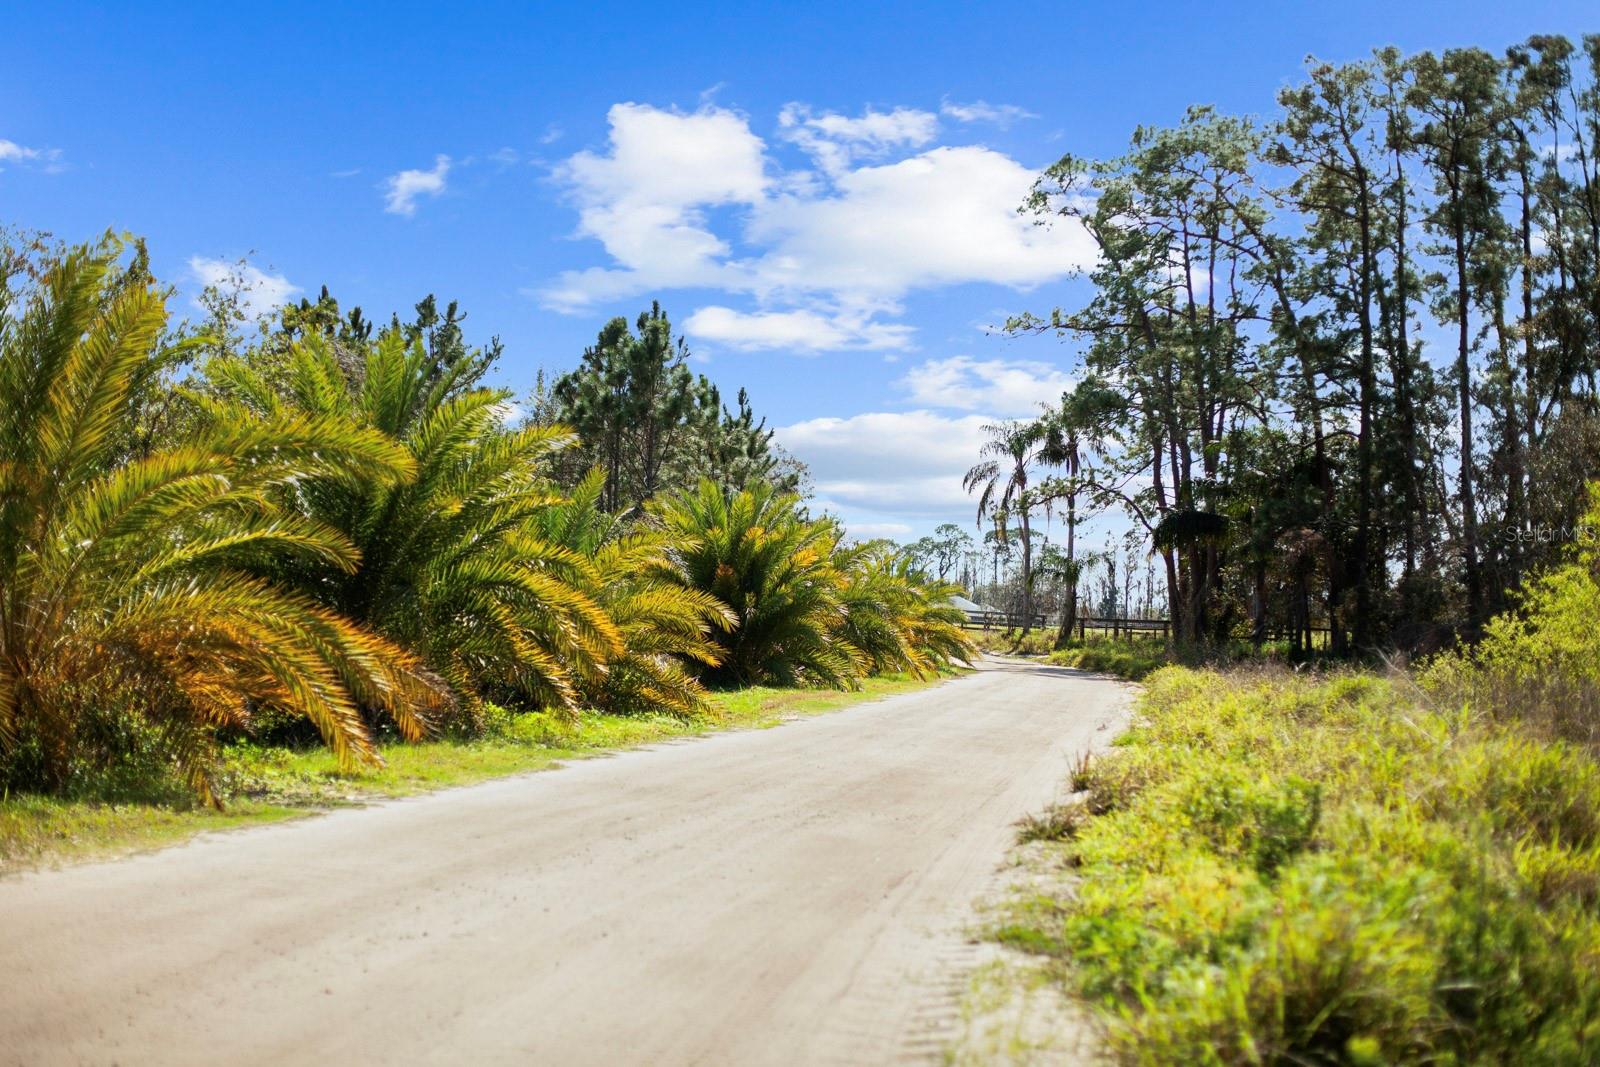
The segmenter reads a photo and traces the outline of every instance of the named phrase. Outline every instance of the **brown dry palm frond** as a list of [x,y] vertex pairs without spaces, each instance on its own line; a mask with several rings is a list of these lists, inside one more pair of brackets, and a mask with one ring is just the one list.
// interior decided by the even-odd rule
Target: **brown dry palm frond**
[[405,652],[310,601],[253,576],[264,560],[294,558],[349,572],[359,557],[349,540],[330,526],[275,505],[285,487],[332,472],[384,485],[410,473],[411,459],[383,436],[322,417],[278,414],[246,421],[222,421],[172,447],[114,467],[132,413],[128,394],[150,362],[166,317],[162,295],[147,284],[113,284],[117,248],[76,248],[53,263],[34,289],[0,291],[0,769],[9,772],[25,748],[43,785],[61,787],[69,777],[84,716],[112,708],[157,729],[195,790],[214,803],[210,774],[214,727],[246,724],[255,709],[268,708],[308,716],[344,764],[377,758],[361,709],[385,708],[407,736],[420,736],[446,694]]

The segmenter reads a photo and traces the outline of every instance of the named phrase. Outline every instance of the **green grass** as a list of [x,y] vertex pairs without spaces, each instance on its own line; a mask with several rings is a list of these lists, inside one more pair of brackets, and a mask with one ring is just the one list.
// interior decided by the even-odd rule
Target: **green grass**
[[[1161,667],[1170,665],[1221,668],[1248,665],[1286,665],[1294,661],[1288,642],[1267,642],[1257,645],[1246,639],[1234,638],[1220,645],[1168,647],[1159,636],[1140,635],[1130,639],[1091,635],[1084,639],[1072,639],[1064,648],[1049,652],[1047,658],[1052,664],[1112,675],[1131,681],[1140,681]],[[1319,654],[1311,656],[1311,662],[1340,663]]]
[[1152,639],[1117,640],[1089,638],[1083,641],[1074,641],[1065,648],[1050,653],[1047,660],[1052,664],[1112,675],[1132,681],[1142,680],[1161,666],[1173,662],[1172,655],[1161,641]]
[[1055,649],[1056,630],[1048,628],[1032,631],[1025,636],[1018,631],[968,631],[981,650],[998,654],[1045,658],[1053,664],[1113,675],[1130,680],[1141,679],[1162,665],[1179,661],[1179,657],[1168,651],[1159,635],[1116,639],[1109,636],[1091,635],[1084,639],[1070,638],[1065,648]]
[[185,802],[114,802],[80,801],[30,795],[0,799],[0,873],[47,863],[79,860],[174,844],[203,832],[278,821],[306,813],[304,809],[249,800],[237,802],[222,812]]
[[1074,770],[1078,817],[1049,811],[1022,829],[1041,876],[1011,900],[990,932],[994,939],[1039,958],[1061,988],[1096,1010],[1109,1054],[1125,1063],[1594,1063],[1600,1056],[1600,768],[1590,751],[1534,737],[1524,727],[1443,705],[1434,709],[1409,681],[1353,672],[1309,676],[1276,669],[1221,673],[1173,667],[1151,675],[1134,724],[1111,752]]
[[199,805],[180,787],[161,780],[136,789],[119,788],[114,799],[91,796],[67,799],[32,795],[0,797],[0,872],[111,855],[176,843],[201,832],[281,821],[331,807],[418,793],[549,768],[567,760],[725,729],[766,728],[793,717],[820,714],[865,701],[919,689],[931,683],[904,676],[872,677],[857,691],[754,688],[714,693],[712,714],[694,721],[668,716],[584,715],[573,723],[545,713],[494,715],[489,735],[480,739],[385,744],[385,766],[342,772],[326,749],[235,745],[226,750],[222,780],[227,802],[222,812]]

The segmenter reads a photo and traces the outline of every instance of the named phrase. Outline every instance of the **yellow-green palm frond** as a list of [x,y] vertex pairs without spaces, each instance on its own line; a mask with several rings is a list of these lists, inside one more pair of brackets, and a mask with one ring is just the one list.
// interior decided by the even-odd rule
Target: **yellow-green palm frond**
[[855,687],[863,673],[863,658],[834,636],[844,617],[840,575],[833,560],[839,534],[832,522],[807,519],[797,497],[756,481],[738,493],[727,493],[707,480],[694,491],[677,494],[653,505],[654,519],[674,537],[665,577],[726,603],[737,619],[732,630],[716,635],[725,655],[708,676],[719,682],[738,684],[767,683]]
[[323,416],[283,415],[218,420],[182,443],[118,465],[118,442],[129,433],[131,391],[159,356],[152,350],[164,320],[161,294],[145,283],[113,284],[114,245],[74,250],[52,265],[36,290],[0,292],[0,769],[25,738],[37,745],[45,784],[61,784],[77,754],[80,723],[108,708],[154,725],[196,789],[211,800],[210,767],[217,727],[247,725],[255,708],[272,708],[311,719],[343,763],[377,758],[362,712],[385,709],[408,735],[419,737],[449,697],[403,650],[260,574],[289,559],[348,572],[360,555],[340,530],[290,507],[304,480],[337,476],[383,482],[407,476],[409,456],[379,436]]
[[359,562],[349,574],[329,574],[329,568],[303,567],[295,575],[307,592],[417,654],[469,710],[487,693],[572,710],[585,680],[601,676],[622,647],[622,635],[591,592],[598,580],[588,555],[539,536],[534,520],[557,496],[543,473],[551,457],[573,441],[570,432],[558,427],[507,428],[504,391],[467,387],[474,374],[440,367],[419,343],[391,329],[361,351],[359,373],[346,372],[350,356],[317,339],[294,346],[285,382],[269,383],[224,363],[217,392],[260,415],[334,421],[348,434],[377,438],[404,456],[404,474],[386,479],[344,477],[335,472],[299,481],[284,502],[322,527],[342,532]]

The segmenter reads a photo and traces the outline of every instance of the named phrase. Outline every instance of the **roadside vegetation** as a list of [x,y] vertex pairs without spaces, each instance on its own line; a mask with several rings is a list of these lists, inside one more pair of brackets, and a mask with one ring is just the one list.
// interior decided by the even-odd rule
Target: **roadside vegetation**
[[[991,935],[1036,961],[1009,981],[1051,985],[1096,1020],[1104,1048],[1118,1062],[1150,1064],[1600,1063],[1600,427],[1600,273],[1600,175],[1592,149],[1600,126],[1600,37],[1534,36],[1498,55],[1473,47],[1406,55],[1390,47],[1348,64],[1314,59],[1263,120],[1194,106],[1173,127],[1141,127],[1116,159],[1063,158],[1043,175],[1025,207],[1044,223],[1081,226],[1099,249],[1087,301],[1012,318],[1009,330],[1078,341],[1082,365],[1075,385],[1034,419],[995,425],[969,481],[981,485],[982,544],[953,532],[926,539],[926,558],[977,579],[971,597],[991,609],[1166,620],[1174,641],[1073,639],[1070,626],[979,637],[985,648],[1144,681],[1132,727],[1110,750],[1075,767],[1066,799],[1027,818],[1017,830],[1029,876],[1001,908]],[[1078,524],[1112,509],[1130,526],[1122,542],[1083,552]],[[1059,544],[1040,536],[1041,518],[1065,519]]]
[[0,858],[41,854],[57,839],[116,843],[289,814],[299,807],[533,769],[572,754],[769,719],[788,700],[773,686],[828,695],[795,709],[837,703],[841,694],[883,692],[894,678],[931,679],[973,655],[946,583],[930,578],[888,543],[851,543],[835,519],[809,514],[800,466],[778,452],[741,395],[738,415],[688,369],[661,310],[607,326],[579,369],[515,407],[510,392],[482,384],[501,349],[465,345],[458,309],[423,300],[414,319],[380,328],[324,294],[245,325],[238,292],[208,291],[209,321],[173,327],[141,246],[108,238],[92,246],[4,245],[0,261]]
[[[1436,657],[1416,670],[1295,672],[1276,666],[1214,670],[1167,666],[1149,677],[1133,726],[1107,755],[1084,759],[1073,772],[1070,799],[1028,819],[1020,828],[1042,880],[1007,904],[992,936],[1046,961],[1045,974],[1096,1009],[1108,1050],[1128,1063],[1592,1063],[1600,1053],[1600,758],[1595,676],[1600,618],[1600,544],[1584,540],[1519,594],[1517,609],[1492,621],[1479,645]],[[1584,522],[1600,523],[1599,494]]]
[[1172,648],[1157,638],[1138,637],[1131,640],[1096,636],[1059,641],[1053,632],[1037,630],[1024,634],[1016,630],[980,630],[970,632],[974,643],[984,652],[1041,659],[1051,664],[1111,675],[1130,681],[1138,681],[1164,664],[1203,659],[1208,653],[1199,649],[1187,657],[1181,649]]

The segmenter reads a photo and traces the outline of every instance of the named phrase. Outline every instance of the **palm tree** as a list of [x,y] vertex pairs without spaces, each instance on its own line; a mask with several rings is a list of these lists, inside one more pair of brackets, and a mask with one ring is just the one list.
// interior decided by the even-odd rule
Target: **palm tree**
[[687,717],[707,711],[706,692],[690,667],[715,667],[722,661],[723,649],[714,636],[737,622],[732,609],[709,593],[687,587],[672,550],[682,545],[681,537],[661,527],[639,523],[630,525],[599,507],[606,485],[606,469],[596,466],[563,501],[542,508],[537,522],[542,538],[589,561],[589,566],[573,569],[570,578],[609,613],[622,636],[623,652],[609,661],[604,674],[584,687],[586,702],[613,712],[663,710]]
[[1047,410],[1041,421],[1043,439],[1039,457],[1043,463],[1063,469],[1065,477],[1053,480],[1046,494],[1052,500],[1065,500],[1066,540],[1065,557],[1054,567],[1064,586],[1064,595],[1055,646],[1062,649],[1069,642],[1078,608],[1078,583],[1082,572],[1077,559],[1076,532],[1079,521],[1078,505],[1083,464],[1083,442],[1079,424],[1075,417],[1074,392],[1064,394],[1061,407]]
[[[963,479],[963,488],[969,493],[980,492],[977,509],[978,523],[996,516],[1016,516],[1019,524],[1022,559],[1023,635],[1030,631],[1033,613],[1032,582],[1032,550],[1030,513],[1038,504],[1037,498],[1029,492],[1029,474],[1046,439],[1046,433],[1039,422],[1010,421],[983,426],[989,438],[980,451],[982,459],[967,472]],[[1007,524],[1003,521],[995,526],[1001,541],[1007,538]]]
[[753,482],[735,494],[704,478],[696,490],[680,492],[654,503],[653,512],[660,524],[678,539],[670,553],[683,583],[730,606],[738,623],[733,630],[716,636],[723,649],[723,661],[706,676],[715,682],[736,684],[823,685],[854,689],[868,666],[860,652],[836,636],[846,618],[841,599],[843,580],[832,559],[840,535],[832,521],[807,519],[801,512],[799,496],[779,492],[767,482]]
[[307,716],[343,764],[379,760],[361,709],[385,709],[408,738],[424,734],[428,712],[446,706],[447,694],[403,651],[308,597],[261,578],[265,565],[308,560],[336,575],[356,569],[360,551],[338,530],[280,505],[286,489],[307,479],[392,485],[413,469],[409,457],[380,434],[330,419],[287,413],[252,420],[222,419],[173,445],[115,465],[119,448],[134,435],[135,397],[159,359],[154,348],[166,320],[163,295],[143,278],[116,272],[117,245],[109,241],[96,248],[78,247],[51,263],[36,287],[0,288],[0,771],[57,789],[66,784],[90,719],[114,713],[143,723],[158,734],[198,795],[215,804],[211,775],[214,729],[247,725],[256,710],[269,709]]
[[293,411],[382,438],[407,458],[412,475],[399,481],[362,483],[348,478],[311,479],[296,486],[295,501],[309,519],[340,531],[362,549],[360,566],[345,575],[307,567],[294,576],[304,589],[411,650],[444,678],[469,712],[468,728],[483,696],[493,691],[575,713],[585,681],[603,675],[606,663],[624,651],[624,639],[613,619],[585,589],[600,582],[592,563],[580,553],[541,537],[537,517],[559,497],[545,476],[545,463],[573,439],[563,427],[506,429],[508,394],[500,390],[461,387],[478,365],[470,359],[442,369],[421,344],[391,328],[359,354],[356,378],[344,371],[333,347],[313,333],[292,347],[281,380],[272,380],[242,359],[218,359],[206,367],[210,390],[201,402],[214,422]]

